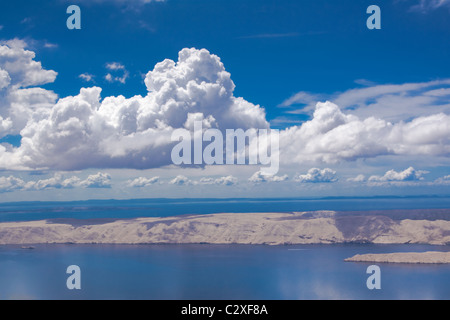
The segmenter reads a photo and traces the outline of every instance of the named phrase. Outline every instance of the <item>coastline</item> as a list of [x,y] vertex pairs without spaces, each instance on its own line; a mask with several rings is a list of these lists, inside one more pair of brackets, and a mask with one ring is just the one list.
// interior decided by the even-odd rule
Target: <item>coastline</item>
[[17,244],[21,245],[70,243],[77,244],[192,244],[196,243],[215,244],[260,244],[271,245],[316,244],[362,243],[385,244],[419,244],[446,245],[450,244],[450,220],[413,220],[409,219],[395,220],[388,216],[380,215],[339,216],[335,211],[315,211],[313,212],[276,213],[229,213],[177,216],[162,218],[107,219],[109,220],[95,219],[80,220],[74,219],[61,219],[34,221],[0,223],[0,244]]

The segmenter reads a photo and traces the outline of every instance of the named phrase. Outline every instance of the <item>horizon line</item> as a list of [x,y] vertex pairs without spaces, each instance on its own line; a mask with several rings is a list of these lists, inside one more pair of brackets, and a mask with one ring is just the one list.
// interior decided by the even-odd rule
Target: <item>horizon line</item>
[[23,204],[35,204],[42,203],[40,204],[51,203],[75,203],[98,202],[121,202],[134,201],[138,202],[149,201],[187,201],[191,202],[200,201],[210,201],[214,202],[225,201],[268,201],[266,202],[275,201],[307,201],[330,200],[365,199],[412,199],[429,198],[427,199],[438,198],[443,199],[450,198],[450,195],[375,195],[373,196],[335,196],[313,197],[288,197],[260,198],[256,197],[244,198],[246,197],[239,198],[235,197],[227,198],[152,198],[138,198],[116,199],[112,198],[108,199],[97,199],[75,200],[52,200],[46,201],[42,200],[28,201],[16,201],[0,202],[0,206]]

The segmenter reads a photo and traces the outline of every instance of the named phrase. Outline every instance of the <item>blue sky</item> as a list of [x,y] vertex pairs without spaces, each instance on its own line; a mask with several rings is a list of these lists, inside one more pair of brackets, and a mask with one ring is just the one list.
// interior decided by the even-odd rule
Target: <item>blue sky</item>
[[[369,1],[339,0],[272,1],[204,0],[129,1],[113,0],[47,1],[43,2],[18,0],[13,3],[0,3],[0,38],[7,45],[7,41],[14,39],[36,54],[34,60],[42,63],[42,69],[56,71],[57,75],[46,74],[47,79],[27,87],[39,87],[57,94],[54,104],[61,98],[78,95],[81,88],[102,87],[101,97],[147,95],[147,88],[144,82],[147,72],[166,59],[177,61],[179,52],[184,48],[206,49],[220,59],[235,85],[233,95],[265,110],[265,118],[274,129],[286,130],[296,125],[300,136],[303,123],[313,120],[316,103],[329,100],[339,106],[343,123],[350,124],[336,131],[347,130],[342,139],[346,139],[344,149],[330,150],[326,156],[308,143],[299,144],[298,148],[313,149],[308,157],[284,156],[299,159],[282,166],[279,177],[287,175],[288,179],[249,180],[259,168],[214,167],[203,169],[167,168],[161,165],[135,168],[131,161],[119,166],[101,162],[86,164],[82,161],[60,166],[44,162],[37,168],[5,164],[0,175],[4,179],[1,197],[4,201],[20,199],[24,193],[34,199],[108,198],[200,196],[224,196],[246,195],[251,196],[307,196],[448,193],[450,169],[448,165],[448,140],[445,135],[447,117],[436,117],[449,114],[450,63],[450,1],[416,0]],[[29,123],[0,137],[4,143],[10,142],[17,147],[21,135],[29,134],[32,142],[42,141],[42,136],[30,132],[33,124]],[[72,3],[81,7],[82,30],[67,30],[66,25],[66,9]],[[353,128],[375,126],[395,127],[392,132],[364,130],[355,137],[371,141],[355,141],[355,155],[350,150],[347,133]],[[382,30],[367,30],[367,7],[375,3],[381,8]],[[6,151],[5,158],[32,156],[29,149],[43,153],[36,144],[23,151]],[[133,188],[131,182],[139,178],[149,179],[159,177],[156,181]],[[14,122],[11,107],[3,106],[1,116]],[[212,177],[219,180],[215,189],[198,181]],[[231,176],[240,182],[225,186],[221,178]],[[431,121],[436,121],[444,127],[438,132],[429,133],[429,128],[438,128]],[[418,143],[421,131],[429,135],[427,142]],[[68,185],[61,182],[76,176],[80,181]],[[181,176],[187,179],[180,185],[169,181]],[[384,144],[375,137],[382,133],[390,142]],[[402,142],[392,136],[402,130]],[[363,121],[371,117],[386,123]],[[325,135],[318,143],[324,144],[330,139]],[[337,113],[330,106],[322,112]],[[338,140],[331,145],[338,146],[344,140]],[[37,160],[50,156],[42,154]],[[47,180],[57,178],[52,184]]]
[[[140,73],[144,74],[165,58],[176,59],[179,49],[188,47],[205,48],[221,58],[237,86],[236,95],[266,107],[271,119],[282,112],[275,107],[295,92],[302,91],[333,93],[355,87],[354,80],[365,79],[379,84],[390,83],[419,82],[448,76],[450,69],[448,62],[450,27],[448,8],[440,8],[427,13],[410,10],[418,1],[377,1],[382,10],[382,30],[370,31],[364,26],[367,18],[366,9],[374,1],[328,0],[257,1],[219,0],[215,1],[169,0],[128,7],[115,1],[78,1],[82,9],[82,30],[72,32],[65,27],[67,6],[77,1],[17,1],[14,5],[4,3],[0,15],[3,26],[2,38],[35,39],[39,58],[46,67],[59,72],[58,80],[49,87],[62,96],[76,94],[83,83],[77,78],[81,71],[91,73],[101,78],[105,72],[104,65],[110,61],[119,61],[132,72],[127,85],[107,86],[99,79],[105,95],[122,94],[128,96],[145,93]],[[54,44],[58,47],[40,48],[44,44]]]

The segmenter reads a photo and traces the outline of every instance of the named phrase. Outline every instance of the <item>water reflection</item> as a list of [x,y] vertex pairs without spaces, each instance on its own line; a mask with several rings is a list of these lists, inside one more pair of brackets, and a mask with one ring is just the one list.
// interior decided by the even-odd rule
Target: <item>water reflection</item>
[[[24,250],[17,246],[0,246],[0,299],[189,299],[306,300],[389,299],[450,299],[450,265],[406,265],[380,264],[382,290],[368,290],[366,286],[368,263],[351,263],[342,260],[358,253],[441,250],[450,250],[450,248],[416,245],[323,245],[286,247],[227,245],[164,245],[132,246],[110,245],[39,245],[33,250]],[[80,266],[82,273],[82,290],[69,291],[66,287],[66,267],[73,264]]]

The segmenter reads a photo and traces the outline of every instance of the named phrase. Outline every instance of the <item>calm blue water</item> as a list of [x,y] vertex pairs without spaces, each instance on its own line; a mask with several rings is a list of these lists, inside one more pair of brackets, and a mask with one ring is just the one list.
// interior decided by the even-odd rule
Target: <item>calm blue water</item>
[[420,197],[390,198],[338,198],[316,199],[177,199],[114,200],[105,200],[70,202],[54,202],[0,203],[0,222],[13,221],[39,220],[57,218],[76,218],[81,219],[108,218],[163,217],[186,214],[206,214],[228,212],[234,213],[253,212],[281,212],[327,210],[348,211],[362,211],[373,210],[450,208],[450,197]]
[[[16,246],[0,246],[0,299],[193,299],[293,300],[304,299],[450,299],[450,265],[405,265],[379,264],[381,271],[381,290],[369,290],[366,286],[366,269],[371,264],[343,262],[344,259],[358,253],[409,251],[423,251],[436,248],[420,245],[339,245],[287,246],[193,245],[148,245],[134,246],[112,245],[39,245],[33,250],[26,250]],[[69,291],[66,286],[66,268],[74,263],[81,268],[81,291]]]

